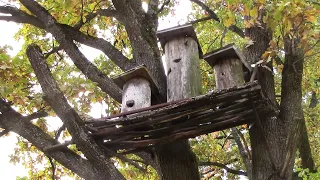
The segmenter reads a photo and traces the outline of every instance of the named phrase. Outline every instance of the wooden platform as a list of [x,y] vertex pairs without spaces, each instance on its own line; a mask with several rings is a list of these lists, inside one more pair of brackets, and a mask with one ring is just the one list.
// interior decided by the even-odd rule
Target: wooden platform
[[249,83],[241,87],[228,89],[215,92],[211,92],[207,94],[191,98],[168,103],[161,104],[108,117],[100,121],[90,122],[85,125],[88,131],[98,143],[108,148],[115,150],[121,150],[117,152],[130,152],[182,139],[192,138],[203,134],[207,134],[216,131],[225,129],[239,125],[251,123],[257,118],[257,114],[262,115],[270,114],[272,111],[266,98],[264,98],[261,92],[261,87],[256,82]]

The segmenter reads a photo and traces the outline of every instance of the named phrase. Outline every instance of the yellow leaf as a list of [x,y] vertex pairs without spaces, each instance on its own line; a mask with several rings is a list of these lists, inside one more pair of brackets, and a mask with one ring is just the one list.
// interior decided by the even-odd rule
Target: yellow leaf
[[261,57],[264,61],[265,60],[270,56],[271,52],[272,51],[265,51]]
[[257,17],[258,15],[258,8],[256,7],[252,7],[254,8],[250,10],[250,16],[253,17]]
[[313,51],[309,50],[306,52],[305,53],[306,56],[309,56],[313,53],[311,52]]
[[314,15],[309,15],[311,16],[306,16],[306,19],[310,22],[316,22],[317,19],[316,18]]
[[229,14],[228,19],[224,21],[224,25],[227,27],[232,26],[230,25],[234,24],[235,20],[235,16],[233,14]]
[[250,10],[250,6],[247,4],[245,4],[244,6],[244,10],[240,13],[244,16],[249,16]]
[[266,0],[257,0],[256,2],[261,4],[265,4],[266,2]]

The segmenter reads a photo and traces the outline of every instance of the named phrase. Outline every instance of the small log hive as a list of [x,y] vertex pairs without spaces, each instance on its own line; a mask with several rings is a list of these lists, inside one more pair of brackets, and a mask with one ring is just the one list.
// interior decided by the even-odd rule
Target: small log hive
[[197,136],[232,127],[239,125],[252,123],[259,116],[272,115],[272,109],[267,100],[262,94],[260,85],[256,82],[251,82],[242,86],[211,92],[207,94],[185,99],[134,110],[107,117],[99,121],[90,122],[86,124],[87,130],[98,143],[110,149],[119,150],[118,153],[128,153],[145,149],[154,146],[182,139],[192,138]]

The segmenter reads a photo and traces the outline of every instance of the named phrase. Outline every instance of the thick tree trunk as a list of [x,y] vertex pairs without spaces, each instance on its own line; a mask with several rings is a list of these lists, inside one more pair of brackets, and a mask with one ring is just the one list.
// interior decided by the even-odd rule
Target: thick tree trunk
[[312,155],[310,144],[308,136],[308,134],[306,126],[306,122],[304,121],[301,127],[301,131],[300,134],[301,134],[299,142],[299,146],[298,146],[300,154],[301,160],[301,164],[302,168],[306,169],[307,167],[310,171],[311,172],[316,172],[314,161]]
[[[280,170],[282,162],[284,161],[283,152],[285,152],[285,145],[286,137],[283,130],[285,128],[280,120],[274,117],[259,117],[259,121],[258,119],[249,130],[252,150],[252,179],[276,179],[277,174]],[[269,46],[269,42],[271,39],[271,37],[265,28],[253,27],[245,30],[246,36],[252,39],[255,43],[244,50],[245,56],[250,63],[254,63],[260,60],[262,54],[266,51]],[[259,68],[257,75],[258,80],[262,88],[265,95],[275,107],[277,104],[275,99],[274,82],[272,72],[264,68]]]
[[[294,45],[298,43],[290,39],[286,39],[285,44],[285,48],[286,52],[285,57],[284,69],[282,73],[282,84],[280,112],[280,117],[259,117],[259,121],[255,122],[250,131],[250,135],[252,148],[253,170],[252,175],[253,179],[291,179],[296,149],[297,136],[295,131],[299,131],[302,125],[303,119],[303,113],[301,105],[301,85],[303,66],[303,57],[301,51]],[[264,29],[255,27],[246,30],[246,35],[250,37],[255,43],[246,50],[246,56],[250,62],[256,62],[267,48],[270,40],[270,37]],[[274,81],[271,72],[264,68],[260,68],[258,74],[258,79],[263,89],[265,94],[273,105],[277,107],[274,94]]]
[[285,57],[284,68],[282,74],[281,99],[280,112],[280,119],[288,129],[284,129],[288,140],[286,142],[286,150],[284,155],[286,158],[284,162],[282,162],[282,169],[280,173],[280,178],[291,179],[293,173],[292,173],[294,162],[296,150],[299,138],[302,125],[304,122],[304,116],[301,104],[302,100],[302,85],[303,63],[304,61],[303,52],[299,47],[298,49],[299,40],[285,37],[284,42],[285,53]]
[[[301,136],[299,142],[299,149],[301,160],[301,164],[302,168],[306,169],[307,167],[310,171],[311,172],[316,172],[314,161],[312,155],[310,144],[307,131],[306,122],[304,121],[301,128]],[[310,103],[309,106],[309,108],[314,108],[318,104],[318,100],[316,96],[316,94],[313,90]]]

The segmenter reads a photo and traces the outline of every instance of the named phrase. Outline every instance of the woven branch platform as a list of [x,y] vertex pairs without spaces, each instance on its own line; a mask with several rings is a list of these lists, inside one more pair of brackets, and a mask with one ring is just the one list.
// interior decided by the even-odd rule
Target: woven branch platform
[[232,127],[253,122],[258,116],[263,116],[272,112],[272,111],[267,99],[263,97],[260,86],[255,82],[253,83],[248,83],[244,86],[218,91],[208,93],[208,94],[172,102],[157,105],[104,118],[102,121],[98,121],[87,123],[86,127],[88,131],[98,143],[110,149],[117,150],[124,153],[142,150],[149,147],[166,143],[181,139],[193,138],[197,136]]

